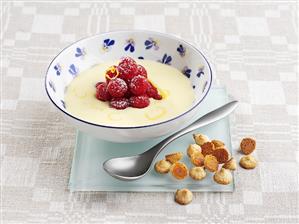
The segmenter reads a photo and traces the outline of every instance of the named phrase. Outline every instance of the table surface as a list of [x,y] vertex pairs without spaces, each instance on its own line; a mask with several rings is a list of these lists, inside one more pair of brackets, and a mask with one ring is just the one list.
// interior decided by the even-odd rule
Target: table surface
[[[284,3],[248,1],[236,3],[204,2],[167,3],[159,2],[113,2],[98,3],[52,2],[40,3],[5,2],[2,7],[1,52],[1,175],[2,223],[227,223],[298,223],[298,162],[296,158],[298,147],[298,74],[296,70],[297,54],[297,9],[295,1]],[[85,36],[112,30],[133,28],[152,30],[175,34],[196,45],[205,52],[213,67],[218,83],[227,87],[229,93],[241,102],[239,107],[232,117],[232,133],[233,147],[237,148],[241,138],[245,136],[254,136],[257,140],[257,148],[255,155],[259,162],[258,167],[250,171],[239,168],[236,172],[236,189],[234,193],[195,193],[193,202],[187,206],[181,206],[173,202],[174,193],[110,193],[100,192],[70,193],[67,189],[76,131],[48,101],[43,86],[43,80],[46,68],[51,60],[63,47]],[[236,153],[235,157],[239,159],[241,155]]]

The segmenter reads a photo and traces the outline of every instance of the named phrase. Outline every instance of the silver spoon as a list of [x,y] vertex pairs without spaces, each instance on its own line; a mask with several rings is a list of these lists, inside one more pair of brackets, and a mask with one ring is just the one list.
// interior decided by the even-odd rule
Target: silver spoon
[[170,143],[176,139],[186,134],[206,125],[210,124],[227,116],[237,107],[238,101],[232,101],[208,113],[200,118],[190,125],[166,138],[148,150],[140,154],[133,156],[116,158],[110,159],[104,162],[103,165],[104,170],[109,174],[114,177],[121,180],[134,180],[138,179],[142,177],[149,171],[152,164],[154,160],[161,151]]

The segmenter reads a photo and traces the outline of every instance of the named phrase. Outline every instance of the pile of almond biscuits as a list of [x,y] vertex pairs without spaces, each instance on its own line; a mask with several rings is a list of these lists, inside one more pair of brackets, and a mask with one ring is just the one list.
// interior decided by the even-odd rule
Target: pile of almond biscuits
[[[166,155],[164,160],[163,159],[155,163],[155,171],[161,174],[165,174],[170,172],[173,177],[181,181],[189,176],[194,180],[197,181],[203,180],[207,175],[206,171],[214,173],[213,178],[214,181],[219,184],[226,185],[230,184],[233,180],[232,171],[236,170],[237,166],[236,160],[231,155],[223,142],[219,140],[210,140],[207,135],[199,134],[194,134],[193,137],[196,144],[190,144],[187,148],[187,155],[192,165],[190,169],[184,163],[180,161],[184,155],[182,152],[178,152]],[[243,138],[240,144],[240,151],[246,155],[241,158],[239,163],[242,168],[247,169],[254,169],[257,164],[257,160],[250,154],[256,149],[256,141],[252,138]],[[187,189],[179,189],[175,195],[175,201],[180,204],[185,205],[192,201],[192,192]]]

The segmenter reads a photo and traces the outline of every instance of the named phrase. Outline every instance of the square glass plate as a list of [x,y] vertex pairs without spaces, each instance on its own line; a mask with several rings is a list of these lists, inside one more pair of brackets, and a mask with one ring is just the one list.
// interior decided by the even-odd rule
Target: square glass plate
[[[113,143],[97,139],[84,133],[79,131],[77,137],[74,155],[69,182],[69,191],[117,191],[128,192],[132,191],[137,192],[172,192],[177,189],[185,187],[195,192],[232,192],[234,189],[234,181],[228,185],[219,185],[213,181],[213,173],[207,172],[206,178],[200,181],[195,181],[188,177],[183,180],[176,180],[169,174],[162,175],[157,173],[153,169],[144,177],[138,180],[128,182],[119,180],[112,177],[105,172],[102,167],[102,163],[109,158],[139,154],[143,152],[160,141],[161,139],[156,139],[144,142],[134,143]],[[213,139],[218,139],[223,141],[230,151],[232,149],[229,123],[229,118],[225,118],[212,124],[194,131],[194,133],[203,133]],[[208,95],[206,100],[203,101],[198,117],[228,102],[228,97],[224,88],[213,88]],[[189,144],[194,143],[191,133],[176,140],[166,147],[156,159],[156,161],[161,159],[167,154],[172,152],[181,151],[185,154],[182,160],[191,169],[191,165],[186,154],[186,149]]]

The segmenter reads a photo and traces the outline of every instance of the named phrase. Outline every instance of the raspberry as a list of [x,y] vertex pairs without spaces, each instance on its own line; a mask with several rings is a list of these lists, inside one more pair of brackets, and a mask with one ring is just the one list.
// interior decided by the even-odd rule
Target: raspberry
[[107,89],[109,93],[112,97],[123,97],[127,91],[128,89],[128,87],[125,81],[119,78],[115,78],[115,79],[110,80],[109,85],[108,83]]
[[120,78],[126,81],[127,83],[131,81],[130,80],[135,76],[135,74],[133,71],[132,73],[132,69],[126,68],[119,66],[118,65],[119,74],[119,78]]
[[118,65],[114,65],[108,68],[105,73],[106,82],[99,82],[95,84],[96,90],[96,98],[102,101],[109,101],[110,107],[120,110],[124,109],[130,106],[136,108],[144,108],[150,105],[150,97],[159,100],[163,98],[159,93],[157,89],[147,78],[147,72],[145,68],[141,65],[137,65],[136,61],[129,57],[125,57],[121,59]]
[[117,66],[114,65],[112,66],[107,69],[105,74],[106,82],[109,83],[109,81],[115,78],[119,75],[119,73],[117,69]]
[[102,101],[109,101],[111,97],[110,96],[110,95],[107,90],[107,84],[103,82],[99,82],[101,83],[97,83],[96,86],[96,98]]
[[125,98],[113,98],[110,102],[110,106],[116,109],[121,110],[127,108],[129,105],[129,100]]
[[161,100],[162,98],[162,97],[158,92],[157,88],[155,87],[150,83],[150,87],[148,88],[146,93],[148,96],[153,98],[157,100]]
[[133,96],[133,93],[132,92],[128,90],[125,94],[124,97],[128,99],[132,96]]
[[148,80],[144,77],[140,75],[136,76],[131,80],[131,81],[129,85],[130,89],[130,90],[133,94],[137,96],[145,94],[150,85],[149,84]]
[[131,106],[135,108],[143,108],[147,107],[150,103],[149,97],[145,95],[140,95],[142,96],[134,96],[130,97],[129,101]]
[[141,65],[137,65],[137,75],[140,75],[145,77],[146,79],[147,77],[147,72],[145,68]]
[[97,82],[95,86],[97,89],[98,85],[99,85],[105,82]]
[[119,72],[119,78],[121,78],[125,80],[126,82],[130,82],[130,81],[133,77],[137,75],[137,65],[135,61],[131,58],[130,57],[126,57],[122,59],[117,68]]
[[121,58],[121,61],[119,63],[119,65],[126,64],[135,64],[136,66],[136,62],[133,58],[129,57],[125,57]]

